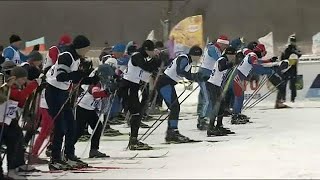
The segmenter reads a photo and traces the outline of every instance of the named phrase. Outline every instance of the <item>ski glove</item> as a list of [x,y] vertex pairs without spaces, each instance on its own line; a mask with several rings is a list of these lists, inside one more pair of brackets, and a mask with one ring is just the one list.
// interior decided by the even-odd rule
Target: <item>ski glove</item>
[[90,84],[94,85],[98,83],[99,83],[100,79],[99,76],[96,75],[92,77],[87,77],[83,78],[82,82],[80,83],[83,84],[92,85]]
[[271,62],[276,62],[278,59],[279,58],[275,56],[271,58],[270,61]]
[[69,73],[69,80],[70,80],[74,81],[72,82],[76,84],[79,83],[82,78],[86,76],[85,75],[82,71],[73,71]]

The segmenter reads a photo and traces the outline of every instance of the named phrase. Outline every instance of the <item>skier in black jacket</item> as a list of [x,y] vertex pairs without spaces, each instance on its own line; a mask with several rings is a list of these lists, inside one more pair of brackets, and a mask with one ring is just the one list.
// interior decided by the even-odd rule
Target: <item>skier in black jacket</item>
[[[296,97],[296,86],[295,86],[297,78],[297,61],[295,61],[288,70],[284,73],[282,77],[286,80],[280,85],[279,90],[277,95],[277,99],[276,103],[275,108],[281,108],[288,107],[282,103],[286,100],[286,89],[288,81],[290,82],[291,96],[291,102],[294,102]],[[299,58],[302,56],[301,51],[297,48],[296,43],[296,36],[292,34],[289,38],[289,44],[281,56],[281,60],[286,60],[290,59],[290,56],[294,54]]]

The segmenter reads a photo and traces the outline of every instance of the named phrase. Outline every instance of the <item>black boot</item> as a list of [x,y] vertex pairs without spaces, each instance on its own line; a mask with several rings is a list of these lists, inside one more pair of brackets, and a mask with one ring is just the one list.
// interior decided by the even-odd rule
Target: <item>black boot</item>
[[184,136],[179,133],[178,129],[168,129],[167,132],[165,139],[167,143],[172,143],[176,144],[183,143],[187,143],[191,141],[188,137]]
[[109,136],[114,137],[112,136],[117,136],[124,135],[118,130],[116,130],[110,127],[108,129],[107,127],[103,133],[104,136]]
[[88,167],[88,164],[80,160],[81,159],[74,155],[66,155],[65,158],[67,163],[71,166],[75,168],[83,168]]
[[56,160],[52,159],[49,163],[49,170],[70,170],[74,168],[65,161],[60,160]]
[[100,151],[95,149],[91,149],[89,153],[89,158],[107,158],[111,156],[105,154],[105,153],[100,152]]
[[197,128],[200,130],[207,130],[208,126],[207,120],[204,118],[199,118],[198,121]]
[[214,128],[209,128],[207,131],[207,135],[208,137],[215,136],[226,136],[227,134],[220,129],[216,127],[212,127]]
[[243,119],[239,114],[234,114],[231,119],[231,124],[245,124],[249,121],[247,119]]
[[234,134],[236,133],[228,129],[223,127],[224,126],[217,126],[218,129],[222,132],[226,134]]
[[129,146],[128,144],[130,150],[152,150],[153,148],[147,144],[141,142],[137,140],[137,137],[130,137],[129,144]]

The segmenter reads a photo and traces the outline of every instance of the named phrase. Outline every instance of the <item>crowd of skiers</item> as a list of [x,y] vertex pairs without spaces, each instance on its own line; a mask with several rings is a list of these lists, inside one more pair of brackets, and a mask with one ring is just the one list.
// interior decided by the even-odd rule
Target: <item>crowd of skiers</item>
[[[0,140],[2,147],[1,165],[6,154],[9,174],[5,178],[2,171],[0,173],[0,179],[4,178],[9,179],[19,177],[19,172],[28,171],[38,171],[30,164],[49,163],[49,170],[66,170],[78,167],[85,167],[89,165],[75,155],[75,144],[80,140],[91,140],[89,158],[96,158],[109,157],[104,153],[99,151],[99,146],[101,135],[117,136],[122,134],[117,130],[112,129],[110,125],[126,123],[131,127],[128,146],[129,150],[150,150],[154,148],[138,139],[139,127],[146,128],[151,128],[142,122],[151,119],[150,113],[168,113],[167,120],[168,124],[165,139],[166,143],[186,143],[194,141],[181,134],[178,129],[180,106],[175,86],[185,79],[199,84],[200,89],[198,106],[197,110],[198,116],[197,129],[206,130],[208,136],[221,136],[234,133],[227,128],[223,127],[223,116],[231,115],[231,124],[246,124],[250,118],[242,114],[244,95],[244,82],[258,75],[266,75],[268,79],[278,90],[276,108],[284,107],[286,83],[290,79],[291,87],[295,83],[297,59],[302,55],[295,46],[295,37],[290,37],[290,44],[281,57],[281,61],[276,57],[269,59],[262,59],[267,53],[264,45],[256,42],[251,42],[246,45],[239,38],[231,42],[227,36],[219,36],[216,41],[206,44],[203,49],[197,45],[191,46],[187,54],[181,53],[171,60],[167,49],[161,41],[155,42],[148,40],[144,41],[140,47],[133,40],[126,45],[120,43],[104,48],[99,58],[101,64],[97,67],[93,67],[92,62],[86,59],[86,54],[90,49],[90,40],[81,34],[72,38],[68,35],[61,36],[58,43],[50,47],[44,58],[36,45],[30,54],[26,55],[21,52],[22,40],[18,35],[11,35],[10,40],[10,45],[3,49],[0,58],[2,77],[2,85],[0,89],[0,129]],[[48,162],[38,157],[44,150],[50,158]],[[194,73],[190,72],[195,64],[200,64],[199,70]],[[293,87],[291,101],[295,100],[296,93]],[[168,108],[168,112],[162,109],[163,101]],[[88,125],[93,130],[91,136],[88,132]]]

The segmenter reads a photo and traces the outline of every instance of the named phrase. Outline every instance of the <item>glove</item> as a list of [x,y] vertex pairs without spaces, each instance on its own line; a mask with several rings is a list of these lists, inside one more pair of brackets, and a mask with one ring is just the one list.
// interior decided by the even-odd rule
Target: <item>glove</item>
[[278,59],[279,58],[275,56],[271,58],[270,61],[271,62],[276,62]]
[[286,60],[282,61],[281,60],[279,67],[279,68],[283,74],[285,72],[289,69],[289,62]]
[[94,85],[98,83],[99,83],[100,79],[99,76],[96,75],[92,77],[87,77],[83,78],[82,82],[80,83],[84,84],[89,85]]
[[200,79],[205,82],[209,80],[210,78],[210,76],[204,76]]
[[84,73],[81,71],[73,71],[69,73],[70,80],[74,81],[72,82],[75,83],[79,83],[80,80],[84,77],[85,77]]

